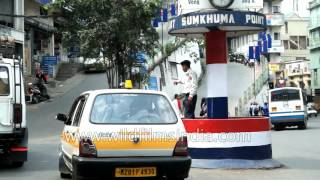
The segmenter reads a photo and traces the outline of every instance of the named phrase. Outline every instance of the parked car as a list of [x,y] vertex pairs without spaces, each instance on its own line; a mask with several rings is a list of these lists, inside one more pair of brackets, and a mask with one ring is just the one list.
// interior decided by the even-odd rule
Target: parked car
[[313,108],[312,107],[308,107],[307,111],[308,117],[313,117],[311,116],[317,117],[318,112]]
[[85,72],[101,72],[105,71],[105,64],[106,62],[102,59],[104,58],[100,57],[98,58],[87,58],[84,63],[84,68]]

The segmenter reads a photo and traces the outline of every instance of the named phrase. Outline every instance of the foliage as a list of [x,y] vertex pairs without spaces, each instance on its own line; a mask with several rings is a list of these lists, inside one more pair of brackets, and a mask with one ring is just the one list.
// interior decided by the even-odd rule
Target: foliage
[[115,64],[115,68],[118,68],[118,73],[122,80],[125,79],[131,66],[133,65],[136,52],[144,52],[152,57],[155,53],[154,50],[159,47],[158,41],[159,37],[151,23],[152,18],[156,17],[157,10],[160,5],[160,0],[80,0],[56,0],[51,8],[56,9],[62,9],[60,15],[67,21],[60,29],[63,33],[63,39],[64,45],[69,46],[80,45],[81,55],[85,57],[97,57],[100,52],[102,52],[104,57],[107,57],[111,64]]

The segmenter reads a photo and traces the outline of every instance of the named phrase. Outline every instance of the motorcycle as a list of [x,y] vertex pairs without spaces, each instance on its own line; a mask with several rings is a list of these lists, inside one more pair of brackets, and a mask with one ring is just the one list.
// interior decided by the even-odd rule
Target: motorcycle
[[29,102],[33,104],[36,104],[40,102],[46,101],[50,99],[50,97],[47,92],[47,88],[42,84],[38,84],[34,85],[33,83],[28,83],[28,89],[27,87],[28,97],[27,99],[28,101]]

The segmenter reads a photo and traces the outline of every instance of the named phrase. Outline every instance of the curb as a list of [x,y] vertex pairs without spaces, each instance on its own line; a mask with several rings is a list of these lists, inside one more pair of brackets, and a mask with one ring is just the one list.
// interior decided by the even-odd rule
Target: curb
[[280,168],[284,166],[284,165],[277,161],[272,159],[260,160],[238,160],[234,159],[214,160],[198,160],[194,159],[196,160],[192,160],[192,164],[191,167],[193,168],[206,169],[271,169]]
[[54,81],[56,82],[56,86],[55,88],[51,88],[47,86],[48,92],[52,99],[53,98],[58,98],[62,96],[69,91],[74,87],[80,83],[82,82],[85,77],[85,75],[81,72],[79,72],[72,77],[64,81]]

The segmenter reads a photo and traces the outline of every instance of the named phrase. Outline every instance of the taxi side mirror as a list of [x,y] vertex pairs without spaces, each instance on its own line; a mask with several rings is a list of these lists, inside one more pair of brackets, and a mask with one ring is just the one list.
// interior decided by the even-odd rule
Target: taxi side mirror
[[64,114],[59,113],[59,114],[56,115],[56,120],[62,121],[65,122],[67,121],[67,116]]

